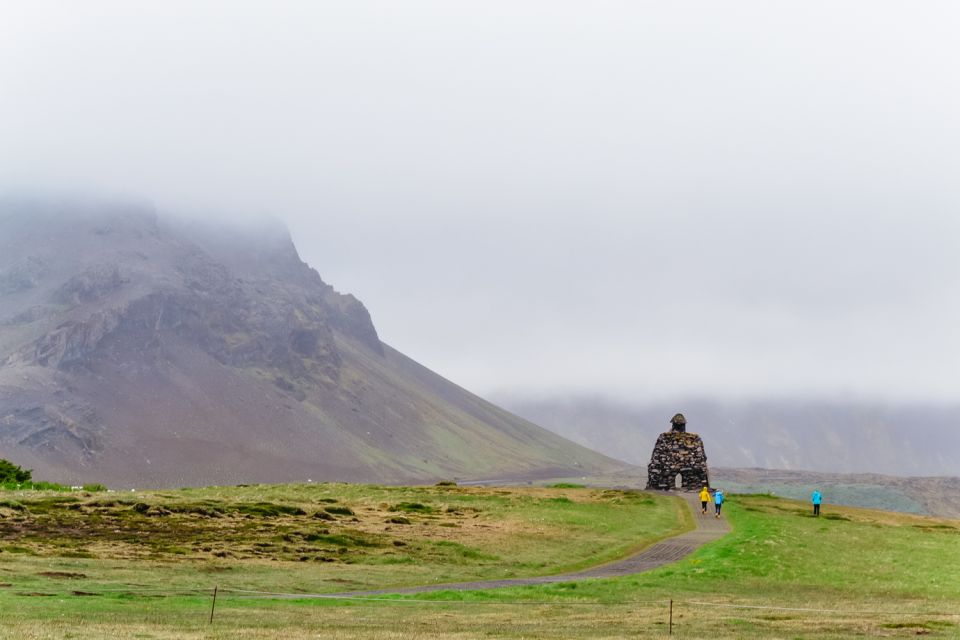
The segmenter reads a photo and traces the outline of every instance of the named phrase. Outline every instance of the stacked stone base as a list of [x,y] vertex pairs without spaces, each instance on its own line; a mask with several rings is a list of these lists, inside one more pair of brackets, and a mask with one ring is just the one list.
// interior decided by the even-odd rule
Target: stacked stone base
[[702,440],[698,434],[685,432],[672,431],[663,433],[657,439],[648,468],[648,478],[647,489],[660,490],[677,490],[676,481],[677,474],[681,475],[681,490],[698,490],[705,486],[709,486],[709,477],[705,452]]

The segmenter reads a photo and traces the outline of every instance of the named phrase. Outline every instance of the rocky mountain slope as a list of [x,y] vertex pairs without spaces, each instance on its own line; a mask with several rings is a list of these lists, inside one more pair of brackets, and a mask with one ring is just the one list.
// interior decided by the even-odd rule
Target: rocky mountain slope
[[107,204],[57,205],[10,201],[0,204],[0,456],[35,469],[35,477],[70,483],[97,481],[121,487],[302,480],[410,481],[465,477],[566,475],[614,468],[616,462],[567,441],[470,394],[381,342],[365,308],[354,296],[339,294],[299,258],[287,231],[277,223],[227,227],[159,218],[148,208]]

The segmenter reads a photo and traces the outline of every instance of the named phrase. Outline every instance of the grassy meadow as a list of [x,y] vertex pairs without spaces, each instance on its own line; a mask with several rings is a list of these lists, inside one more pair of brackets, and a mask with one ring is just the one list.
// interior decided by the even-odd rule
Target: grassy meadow
[[[812,518],[806,504],[763,495],[733,496],[724,510],[734,531],[679,562],[636,576],[491,590],[336,600],[312,596],[367,589],[558,573],[613,559],[692,526],[686,506],[676,498],[637,492],[580,488],[396,487],[322,484],[191,489],[149,492],[96,494],[4,493],[0,505],[0,637],[21,638],[606,638],[667,636],[670,599],[673,603],[673,635],[680,637],[749,638],[960,637],[960,522],[827,505],[821,518]],[[209,623],[213,585],[218,587],[215,620]]]

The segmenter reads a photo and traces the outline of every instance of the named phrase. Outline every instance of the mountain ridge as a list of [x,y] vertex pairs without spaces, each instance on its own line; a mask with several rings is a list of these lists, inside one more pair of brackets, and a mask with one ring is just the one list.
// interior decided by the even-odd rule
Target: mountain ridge
[[0,453],[46,477],[71,483],[102,482],[125,487],[304,480],[417,481],[508,473],[533,475],[617,467],[619,463],[567,441],[472,395],[381,342],[366,307],[355,296],[339,293],[300,259],[289,233],[277,222],[240,226],[163,217],[149,208],[99,204],[84,206],[7,202],[0,206]]

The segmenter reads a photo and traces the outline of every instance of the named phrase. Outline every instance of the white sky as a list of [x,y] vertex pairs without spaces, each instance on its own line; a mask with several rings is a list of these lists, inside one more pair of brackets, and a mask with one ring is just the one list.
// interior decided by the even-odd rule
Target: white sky
[[651,400],[674,395],[807,394],[960,401],[960,5],[954,2],[368,2],[0,2],[0,189],[83,190],[151,199],[161,208],[246,215],[268,213],[286,220],[303,257],[331,284],[364,300],[384,341],[475,392],[597,392]]

